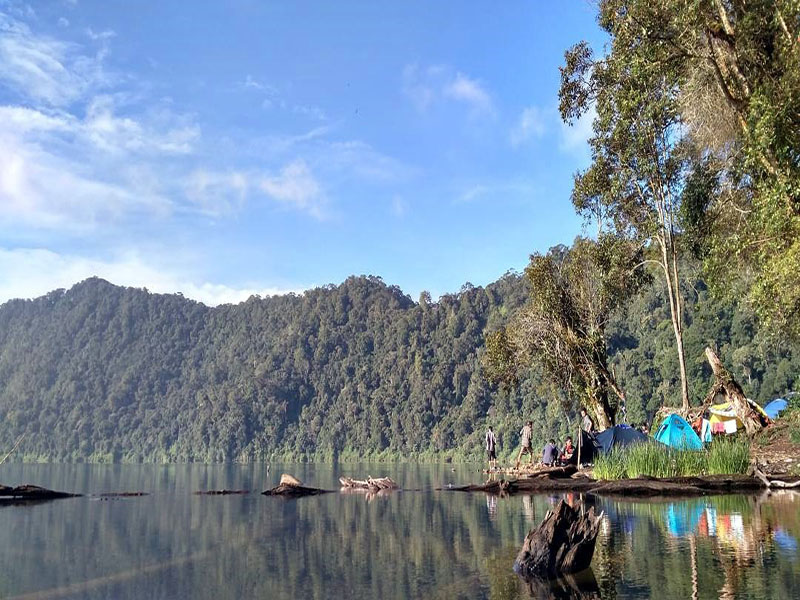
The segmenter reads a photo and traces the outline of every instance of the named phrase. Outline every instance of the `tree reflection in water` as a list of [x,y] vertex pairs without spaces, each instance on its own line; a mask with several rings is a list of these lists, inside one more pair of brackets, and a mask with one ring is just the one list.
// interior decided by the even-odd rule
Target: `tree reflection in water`
[[[279,600],[339,597],[361,599],[452,598],[504,600],[535,598],[800,598],[798,540],[800,536],[800,494],[787,492],[760,497],[733,496],[671,501],[628,501],[594,498],[598,511],[606,512],[588,582],[577,578],[548,582],[524,582],[512,570],[513,561],[527,532],[539,522],[556,498],[538,495],[504,497],[431,491],[454,476],[447,468],[416,466],[388,467],[382,473],[417,491],[375,496],[335,494],[286,502],[260,496],[201,497],[190,494],[195,489],[256,489],[272,477],[257,466],[113,467],[3,465],[3,477],[10,483],[30,481],[76,491],[145,490],[152,496],[104,502],[81,498],[0,510],[0,597],[113,598],[117,599],[190,597],[194,600],[263,597]],[[344,469],[357,476],[365,467],[308,465],[287,468],[305,482],[323,487],[334,487]]]

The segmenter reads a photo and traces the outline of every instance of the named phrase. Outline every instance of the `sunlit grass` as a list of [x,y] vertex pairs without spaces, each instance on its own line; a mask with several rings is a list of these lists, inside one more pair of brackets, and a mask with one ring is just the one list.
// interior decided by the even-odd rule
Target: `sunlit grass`
[[671,448],[661,444],[652,442],[639,444],[598,457],[594,464],[594,476],[598,479],[608,480],[632,478],[647,476],[660,478],[693,476],[719,474],[746,474],[750,459],[750,445],[746,439],[720,439],[714,441],[709,448],[701,451]]

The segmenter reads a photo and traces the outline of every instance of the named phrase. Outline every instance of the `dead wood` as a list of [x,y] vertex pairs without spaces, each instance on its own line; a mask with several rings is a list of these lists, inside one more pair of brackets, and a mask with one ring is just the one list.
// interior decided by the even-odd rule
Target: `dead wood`
[[707,347],[704,352],[715,376],[715,381],[706,397],[704,405],[729,402],[736,416],[742,423],[747,434],[751,436],[769,423],[769,419],[753,408],[748,401],[741,387],[735,380],[731,373],[723,366],[719,358],[711,348]]
[[28,484],[15,487],[4,486],[0,485],[0,501],[13,500],[46,500],[75,497],[79,497],[83,494],[76,494],[51,490],[35,485]]
[[317,488],[304,487],[297,478],[287,474],[282,474],[279,485],[276,487],[262,492],[262,495],[275,496],[280,496],[290,498],[295,498],[299,497],[317,495],[332,492],[328,490]]
[[367,490],[371,492],[376,492],[384,490],[395,490],[400,488],[390,477],[374,478],[369,477],[365,480],[357,480],[347,477],[340,477],[339,479],[342,489],[358,489]]
[[528,577],[553,577],[582,571],[590,567],[602,515],[596,516],[593,507],[586,511],[580,501],[574,509],[562,499],[554,510],[548,512],[540,525],[528,533],[514,564],[514,570],[521,575]]

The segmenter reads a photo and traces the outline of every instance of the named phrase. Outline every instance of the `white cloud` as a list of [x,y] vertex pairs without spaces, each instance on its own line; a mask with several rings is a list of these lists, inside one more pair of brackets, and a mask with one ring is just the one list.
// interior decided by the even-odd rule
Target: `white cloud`
[[461,193],[457,195],[454,201],[456,203],[469,203],[475,201],[488,199],[493,201],[500,200],[524,201],[530,198],[537,193],[536,187],[532,182],[524,180],[514,180],[510,181],[491,181],[483,183],[477,183],[467,186]]
[[263,177],[259,183],[260,189],[267,195],[285,205],[308,213],[317,218],[323,218],[325,198],[320,185],[304,160],[298,159],[288,164],[282,168],[279,174],[269,177]]
[[69,20],[64,17],[60,17],[57,22],[60,27],[65,27],[63,28],[69,27],[70,23]]
[[87,108],[85,120],[81,125],[82,132],[97,149],[110,153],[137,152],[173,154],[184,154],[189,153],[200,136],[200,128],[195,124],[174,122],[181,120],[174,117],[167,117],[166,130],[162,132],[155,127],[147,127],[137,120],[130,117],[120,117],[114,114],[115,107],[112,97],[105,95],[93,98]]
[[241,171],[219,172],[203,169],[196,169],[188,175],[184,183],[186,196],[206,214],[212,216],[218,216],[235,211],[243,204],[250,188],[249,176]]
[[103,69],[104,49],[92,56],[82,53],[77,45],[33,33],[28,26],[4,13],[0,13],[0,81],[26,99],[46,103],[52,106],[65,106],[86,94],[88,90],[106,86],[112,79]]
[[[149,174],[159,170],[157,163],[160,157],[188,153],[199,134],[198,127],[179,122],[172,128],[164,127],[163,132],[129,117],[116,117],[110,98],[101,96],[91,102],[83,119],[58,109],[46,111],[16,106],[0,106],[0,156],[7,157],[0,161],[0,219],[37,228],[84,231],[97,225],[137,213],[158,216],[169,214],[175,201],[168,199],[167,185]],[[132,153],[138,155],[136,160],[131,160]]]
[[562,151],[574,153],[583,156],[588,156],[589,150],[588,141],[593,135],[592,125],[597,115],[593,104],[590,109],[579,119],[572,126],[561,121],[561,132],[559,146]]
[[92,259],[79,256],[58,254],[49,250],[37,248],[20,248],[12,249],[0,248],[0,303],[13,298],[31,298],[43,295],[54,289],[71,287],[75,283],[93,276],[100,277],[118,285],[145,288],[154,293],[182,293],[186,296],[211,306],[220,304],[241,302],[254,295],[267,296],[302,292],[303,288],[282,288],[253,285],[238,287],[202,281],[198,283],[177,275],[161,265],[146,261],[134,252],[109,260]]
[[448,101],[453,101],[461,103],[469,107],[472,117],[494,114],[494,107],[491,95],[480,81],[442,65],[435,65],[424,68],[414,64],[404,66],[402,90],[420,112],[425,112],[436,103]]
[[87,28],[86,33],[89,38],[95,41],[103,41],[108,40],[116,36],[116,33],[112,30],[104,30],[99,32],[95,32],[92,28]]
[[165,214],[169,209],[169,201],[133,185],[123,185],[118,181],[97,179],[88,169],[69,160],[50,153],[38,145],[0,131],[0,156],[5,158],[0,161],[0,221],[36,228],[47,228],[76,231],[84,231],[100,223],[115,220],[125,213],[144,211],[150,214]]
[[443,90],[444,96],[463,102],[470,106],[474,114],[489,113],[493,111],[491,98],[488,93],[477,80],[468,77],[459,72],[454,78],[446,84]]
[[545,119],[542,110],[535,106],[531,106],[523,110],[518,121],[510,133],[510,142],[513,147],[519,146],[532,139],[541,138],[544,134],[546,129],[545,124]]

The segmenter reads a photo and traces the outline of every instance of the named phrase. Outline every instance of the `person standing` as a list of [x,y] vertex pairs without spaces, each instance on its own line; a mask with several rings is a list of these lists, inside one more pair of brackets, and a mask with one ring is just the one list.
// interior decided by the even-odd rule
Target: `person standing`
[[496,447],[497,443],[496,438],[491,426],[489,426],[485,438],[485,447],[489,464],[489,470],[493,472],[496,468],[496,463],[497,459],[496,454]]
[[592,433],[594,430],[594,425],[585,408],[581,408],[581,418],[582,416],[581,426],[582,430],[587,433]]
[[522,456],[525,454],[530,454],[530,464],[533,464],[533,456],[531,444],[532,432],[532,422],[528,421],[520,432],[521,440],[521,448],[516,463],[515,468],[519,468]]

